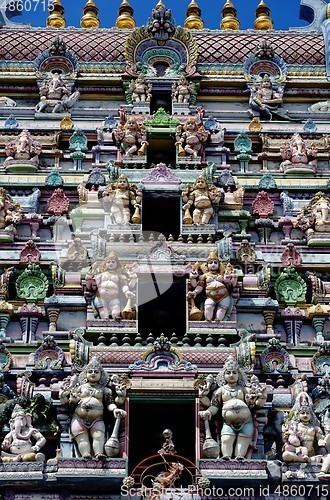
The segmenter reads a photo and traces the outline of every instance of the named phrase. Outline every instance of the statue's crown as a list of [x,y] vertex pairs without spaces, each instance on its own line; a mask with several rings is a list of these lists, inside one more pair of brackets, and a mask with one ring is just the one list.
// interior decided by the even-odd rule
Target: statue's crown
[[224,370],[228,370],[239,369],[239,366],[236,359],[232,356],[229,356],[227,360],[224,365]]
[[87,363],[86,369],[97,369],[101,370],[102,368],[102,366],[98,359],[95,357],[94,356],[88,364]]

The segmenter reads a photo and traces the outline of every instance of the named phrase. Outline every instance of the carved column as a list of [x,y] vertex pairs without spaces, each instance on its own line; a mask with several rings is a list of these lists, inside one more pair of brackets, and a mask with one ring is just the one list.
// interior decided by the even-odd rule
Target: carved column
[[273,336],[274,334],[274,329],[273,325],[275,316],[275,311],[273,310],[264,310],[263,312],[264,318],[266,325],[266,334],[269,335]]
[[57,321],[60,313],[60,309],[55,307],[50,307],[47,309],[47,313],[49,320],[49,332],[56,332],[57,330]]

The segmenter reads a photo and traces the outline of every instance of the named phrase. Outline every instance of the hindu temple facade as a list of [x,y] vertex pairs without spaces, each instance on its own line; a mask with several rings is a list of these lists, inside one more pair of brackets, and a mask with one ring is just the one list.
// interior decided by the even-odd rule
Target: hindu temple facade
[[327,498],[330,475],[330,193],[330,49],[330,5],[324,0],[301,0],[301,17],[311,24],[303,28],[274,31],[270,10],[263,0],[256,6],[254,29],[241,32],[235,5],[229,0],[223,4],[219,30],[206,29],[197,1],[188,2],[185,20],[175,20],[170,9],[160,0],[140,28],[135,25],[133,7],[125,0],[119,5],[116,27],[100,28],[97,2],[87,0],[79,28],[65,28],[65,1],[53,0],[45,28],[31,28],[14,22],[13,13],[1,7],[0,20],[0,492],[4,499],[204,498]]

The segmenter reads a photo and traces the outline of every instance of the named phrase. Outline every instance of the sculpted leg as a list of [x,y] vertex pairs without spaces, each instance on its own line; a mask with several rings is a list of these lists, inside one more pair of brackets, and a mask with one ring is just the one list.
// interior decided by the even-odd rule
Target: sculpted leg
[[93,447],[94,454],[96,458],[101,459],[106,458],[104,451],[105,435],[103,431],[99,430],[91,430],[91,435]]
[[88,432],[84,432],[74,437],[75,438],[76,442],[80,453],[83,458],[91,458],[91,448],[90,443],[89,436]]
[[210,220],[213,214],[213,210],[210,206],[210,208],[208,208],[203,211],[202,220],[202,224],[209,224],[210,222]]
[[193,215],[193,223],[195,224],[199,224],[201,220],[202,212],[201,210],[196,208],[195,210],[194,208]]
[[246,455],[251,442],[252,437],[246,437],[238,436],[235,448],[235,455],[236,459],[243,459]]
[[215,308],[215,304],[213,300],[208,298],[209,299],[206,299],[204,306],[204,314],[206,321],[212,321],[213,319],[214,312]]
[[232,458],[233,451],[234,447],[234,443],[236,439],[236,434],[224,434],[226,435],[221,435],[221,448],[222,458],[224,459],[228,459]]

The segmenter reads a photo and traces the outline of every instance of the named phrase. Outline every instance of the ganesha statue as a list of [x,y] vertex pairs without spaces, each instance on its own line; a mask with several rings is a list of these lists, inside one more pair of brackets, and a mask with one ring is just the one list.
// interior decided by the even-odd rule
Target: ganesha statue
[[7,157],[4,163],[4,165],[7,171],[34,172],[39,168],[39,157],[42,152],[42,148],[39,142],[33,139],[29,131],[25,129],[16,137],[7,144],[5,149]]
[[316,232],[326,233],[330,232],[330,199],[323,192],[319,192],[314,195],[308,206],[304,206],[301,210],[297,215],[295,226],[301,228],[304,232],[305,230],[308,237],[315,231]]
[[307,144],[303,138],[296,132],[289,141],[283,145],[280,149],[281,154],[284,161],[281,163],[280,168],[284,173],[296,172],[297,173],[315,173],[317,170],[317,158],[318,151],[313,143]]
[[51,78],[45,81],[41,84],[39,92],[40,94],[40,100],[35,109],[36,112],[67,113],[73,106],[78,99],[80,95],[79,91],[72,92],[70,84],[66,83],[58,72],[54,72]]
[[45,461],[45,455],[39,451],[46,445],[46,439],[38,430],[33,427],[31,414],[27,413],[20,405],[16,404],[13,410],[9,424],[10,430],[3,440],[1,447],[2,448],[1,457],[2,462],[20,462]]

